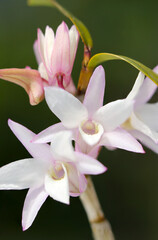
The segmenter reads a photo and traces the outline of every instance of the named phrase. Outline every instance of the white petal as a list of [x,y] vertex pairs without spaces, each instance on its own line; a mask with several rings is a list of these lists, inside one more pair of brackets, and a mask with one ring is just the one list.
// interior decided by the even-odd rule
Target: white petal
[[35,159],[25,159],[17,161],[16,161],[6,165],[0,168],[0,187],[1,191],[3,189],[9,190],[10,189],[25,189],[30,187],[36,183],[40,178],[41,177],[42,179],[42,169],[39,161]]
[[78,44],[79,38],[79,34],[75,26],[73,25],[69,31],[70,45],[70,63],[71,67],[73,67],[73,63],[75,58]]
[[105,166],[95,159],[85,154],[79,152],[75,152],[76,160],[77,161],[76,164],[78,169],[80,173],[85,174],[90,174],[95,175],[100,174],[106,171],[108,169]]
[[122,149],[129,151],[141,153],[144,153],[144,151],[140,143],[131,135],[127,132],[122,129],[119,128],[114,131],[105,133],[101,140],[99,144],[102,145],[109,147],[114,147]]
[[45,191],[43,186],[42,186],[38,188],[33,188],[28,191],[24,204],[22,216],[22,223],[23,229],[24,231],[28,229],[32,224],[39,210],[45,201],[48,195]]
[[128,94],[127,99],[131,100],[135,99],[139,92],[141,86],[142,86],[144,79],[145,75],[141,72],[139,72],[138,76],[132,89],[130,93]]
[[146,104],[142,105],[140,108],[139,107],[135,113],[141,120],[153,130],[158,132],[158,103],[153,103],[149,104]]
[[144,119],[139,118],[139,116],[136,116],[138,115],[133,113],[131,116],[131,124],[133,128],[134,129],[135,129],[141,132],[151,138],[153,141],[158,142],[158,133],[152,130],[143,120]]
[[97,123],[94,124],[97,124],[97,129],[98,131],[94,134],[89,134],[85,133],[82,129],[82,125],[79,126],[79,130],[81,135],[83,139],[88,145],[92,146],[98,143],[101,137],[104,132],[104,130],[101,124]]
[[17,123],[12,121],[13,120],[8,120],[8,124],[11,129],[16,136],[19,140],[25,147],[31,155],[35,158],[42,159],[46,159],[51,161],[52,157],[51,153],[50,152],[50,146],[46,144],[37,144],[31,143],[31,141],[35,136],[35,134],[28,129],[21,125]]
[[50,72],[51,70],[51,61],[52,53],[54,45],[54,31],[48,26],[46,26],[45,34],[44,45],[44,52],[45,62],[49,70]]
[[89,117],[93,116],[93,115],[103,104],[104,97],[105,83],[105,75],[104,68],[101,66],[100,66],[96,68],[92,75],[89,83],[86,92],[83,104],[85,105],[88,110],[89,116]]
[[132,101],[124,99],[122,100],[118,100],[107,104],[99,109],[94,115],[93,119],[100,123],[101,123],[104,128],[105,131],[111,131],[119,126],[128,119],[129,115],[130,116],[133,109],[133,101]]
[[32,142],[37,143],[44,143],[51,142],[53,140],[54,134],[55,134],[60,131],[67,130],[62,124],[63,123],[59,123],[55,124],[49,127],[38,134],[36,135],[35,136],[32,140]]
[[153,151],[158,154],[158,143],[156,143],[150,138],[144,134],[136,130],[133,130],[129,132],[136,138],[141,141],[143,145],[147,147]]
[[[136,104],[137,104],[136,106],[137,108],[137,105],[141,105],[149,101],[154,94],[157,88],[157,86],[152,80],[147,77],[144,80],[144,81],[136,98]],[[158,66],[157,66],[152,70],[158,74]]]
[[66,169],[62,164],[63,169],[65,174],[64,174],[63,178],[59,179],[55,179],[49,174],[48,173],[45,177],[45,189],[46,191],[53,199],[66,204],[69,204],[69,186],[67,173]]
[[45,90],[45,97],[48,105],[51,110],[61,121],[64,126],[70,128],[74,128],[79,126],[80,122],[88,117],[88,115],[87,111],[85,107],[79,100],[69,93],[62,89],[55,87],[46,87]]
[[62,131],[60,132],[55,134],[52,141],[51,146],[52,154],[54,158],[54,159],[63,161],[73,161],[75,160],[74,151],[72,144],[72,133],[69,131]]

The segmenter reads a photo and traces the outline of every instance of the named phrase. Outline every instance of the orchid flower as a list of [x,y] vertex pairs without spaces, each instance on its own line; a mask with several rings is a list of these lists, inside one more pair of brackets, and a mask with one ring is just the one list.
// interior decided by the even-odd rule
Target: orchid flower
[[[133,101],[127,99],[114,101],[103,106],[104,91],[105,85],[105,75],[103,67],[99,65],[94,72],[90,80],[85,96],[83,103],[82,103],[76,98],[71,94],[62,89],[54,87],[45,87],[45,98],[49,107],[54,114],[61,120],[61,123],[52,126],[40,133],[32,140],[37,143],[46,142],[50,142],[55,132],[60,130],[67,129],[72,130],[74,138],[77,143],[76,149],[85,153],[96,157],[99,146],[103,145],[104,146],[111,149],[115,148],[119,148],[124,149],[130,151],[143,153],[144,151],[142,147],[138,141],[130,134],[126,131],[120,127],[122,123],[126,121],[131,114],[133,107]],[[93,154],[90,154],[92,150]]]
[[45,30],[45,36],[39,28],[38,31],[38,37],[34,44],[34,50],[39,67],[38,69],[42,78],[48,82],[48,85],[56,85],[63,88],[69,87],[68,88],[73,90],[74,86],[71,78],[71,74],[75,57],[79,39],[79,34],[75,26],[73,25],[70,30],[68,28],[64,21],[59,27],[56,32],[56,37],[53,31],[48,25]]
[[[147,103],[152,97],[157,89],[157,85],[147,77],[144,80],[144,75],[140,72],[133,87],[133,88],[127,97],[127,99],[131,100],[132,102],[134,99],[134,107],[133,111],[130,116],[127,120],[123,125],[124,129],[128,130],[131,134],[139,140],[146,146],[152,150],[156,153],[158,153],[158,102],[156,103]],[[152,70],[158,73],[158,66],[157,66]]]
[[14,83],[19,85],[24,88],[28,95],[30,100],[30,104],[35,105],[42,101],[44,97],[44,86],[58,86],[64,88],[68,91],[74,94],[76,90],[71,77],[71,74],[75,57],[79,39],[79,35],[77,29],[73,25],[69,31],[67,25],[63,22],[58,28],[55,37],[53,31],[50,27],[46,26],[45,37],[39,28],[38,33],[38,38],[34,44],[34,50],[37,60],[39,64],[38,70],[31,69],[29,66],[23,69],[14,68],[8,69],[0,69],[0,78]]
[[56,200],[69,205],[69,196],[79,196],[86,188],[87,183],[84,174],[99,174],[106,171],[106,167],[96,160],[84,154],[74,151],[71,142],[71,132],[67,131],[64,131],[54,135],[53,141],[51,145],[45,144],[36,144],[29,142],[35,135],[35,134],[23,126],[13,121],[9,120],[9,125],[11,129],[17,137],[22,143],[32,156],[34,158],[23,159],[6,165],[0,168],[0,189],[3,190],[17,189],[17,190],[29,188],[24,205],[22,217],[22,221],[23,231],[29,228],[33,222],[40,208],[48,196],[49,196]]

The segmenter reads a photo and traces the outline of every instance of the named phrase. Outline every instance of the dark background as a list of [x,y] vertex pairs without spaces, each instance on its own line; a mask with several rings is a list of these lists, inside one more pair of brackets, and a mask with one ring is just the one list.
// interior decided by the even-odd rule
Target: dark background
[[[102,175],[93,178],[102,205],[107,218],[110,220],[117,240],[158,240],[158,156],[147,149],[145,155],[137,154],[119,150],[113,152],[103,149],[98,159],[108,166],[108,172]],[[157,12],[158,6],[158,1],[150,0],[139,1],[115,0],[81,0],[77,1],[71,0],[60,0],[61,5],[62,4],[84,22],[91,32],[94,42],[93,54],[100,52],[110,52],[127,56],[137,60],[152,68],[158,64],[158,16]],[[0,240],[32,240],[39,239],[56,240],[71,239],[76,240],[81,239],[88,240],[92,239],[90,230],[85,213],[78,198],[71,198],[71,206],[66,206],[49,198],[42,207],[35,221],[30,229],[22,233],[21,224],[21,214],[24,200],[27,190],[21,191],[0,191]],[[10,68],[15,67],[22,68],[28,65],[36,69],[37,66],[32,47],[33,43],[36,38],[38,26],[44,31],[46,25],[51,26],[55,30],[62,20],[65,20],[68,25],[71,26],[70,21],[62,16],[57,10],[44,7],[28,7],[25,0],[0,0],[0,68]],[[51,112],[44,101],[37,106],[33,107],[29,105],[28,96],[19,86],[0,80],[0,140],[1,166],[12,161],[29,157],[29,155],[22,145],[11,132],[7,125],[7,119],[9,118],[22,124],[37,133],[52,124],[58,121]],[[138,71],[127,64],[119,61],[113,61],[103,64],[106,71],[106,86],[105,101],[107,102],[125,97],[133,86]],[[73,71],[73,77],[76,85],[80,70],[83,51],[83,46],[80,39],[80,42]],[[158,95],[156,95],[154,100],[157,101]]]

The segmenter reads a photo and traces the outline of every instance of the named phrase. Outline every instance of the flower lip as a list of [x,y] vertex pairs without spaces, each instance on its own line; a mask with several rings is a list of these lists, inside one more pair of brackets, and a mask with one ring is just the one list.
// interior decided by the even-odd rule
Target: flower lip
[[79,127],[79,130],[82,137],[88,145],[94,145],[98,143],[104,131],[104,130],[101,124],[97,122],[90,120],[85,120],[87,121],[83,121]]

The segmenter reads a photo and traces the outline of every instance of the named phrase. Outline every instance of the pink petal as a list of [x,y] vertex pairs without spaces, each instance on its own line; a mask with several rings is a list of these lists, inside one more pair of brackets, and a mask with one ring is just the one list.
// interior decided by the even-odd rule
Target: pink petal
[[99,144],[102,145],[109,147],[111,147],[123,149],[129,151],[141,153],[144,153],[144,151],[140,143],[131,135],[127,132],[120,128],[119,128],[114,131],[105,133],[101,140]]
[[95,175],[103,173],[108,169],[105,166],[95,159],[85,154],[77,152],[75,152],[76,160],[77,161],[76,164],[78,169],[80,173],[85,174],[90,174]]
[[[53,76],[54,76],[58,73],[64,74],[65,75],[69,75],[71,74],[70,57],[70,48],[69,31],[67,26],[63,21],[62,23],[58,28],[56,32],[56,34],[53,51],[52,54],[52,61],[51,63],[53,72]],[[50,85],[52,83],[51,81]]]
[[45,191],[43,186],[36,188],[34,188],[30,189],[27,194],[24,204],[22,216],[22,221],[23,231],[27,230],[32,224],[39,210],[45,201],[48,196],[48,195]]
[[83,192],[84,192],[87,186],[87,182],[85,176],[78,171],[76,167],[73,163],[67,163],[66,166],[68,170],[69,187],[70,195],[74,197],[80,196],[79,195]]
[[89,83],[88,86],[85,96],[83,104],[85,105],[88,110],[89,114],[89,117],[92,117],[95,112],[103,105],[104,96],[105,82],[105,75],[104,68],[101,66],[100,66],[96,68],[92,75]]
[[1,69],[0,72],[0,77],[1,79],[9,81],[19,85],[24,88],[28,95],[30,100],[30,104],[33,105],[35,105],[42,101],[44,97],[43,84],[42,78],[40,76],[39,72],[36,70],[26,68],[24,69],[19,69],[13,68],[11,69]]
[[28,151],[34,158],[45,159],[52,161],[52,156],[50,152],[50,146],[46,144],[37,144],[31,143],[31,141],[35,135],[35,134],[23,126],[17,123],[12,121],[13,120],[8,120],[8,124],[11,129],[15,135],[19,140],[25,147]]
[[46,87],[45,90],[45,98],[49,107],[54,114],[59,118],[64,126],[68,128],[73,128],[78,127],[79,124],[85,119],[87,119],[88,115],[87,110],[83,104],[76,98],[72,95],[64,90],[60,88],[54,87]]
[[54,46],[54,33],[52,29],[48,26],[46,26],[45,34],[44,45],[44,57],[46,65],[50,72],[51,72],[51,58]]
[[133,108],[133,101],[125,99],[121,100],[119,100],[112,102],[111,102],[100,108],[98,110],[94,115],[93,118],[96,122],[101,123],[104,128],[105,131],[111,131],[118,127],[124,122],[128,119],[132,112]]
[[[157,86],[152,80],[147,77],[144,80],[144,81],[136,98],[136,105],[137,103],[136,108],[139,105],[141,105],[149,101],[154,94],[157,88]],[[153,70],[154,72],[158,74],[158,66],[156,66]]]

